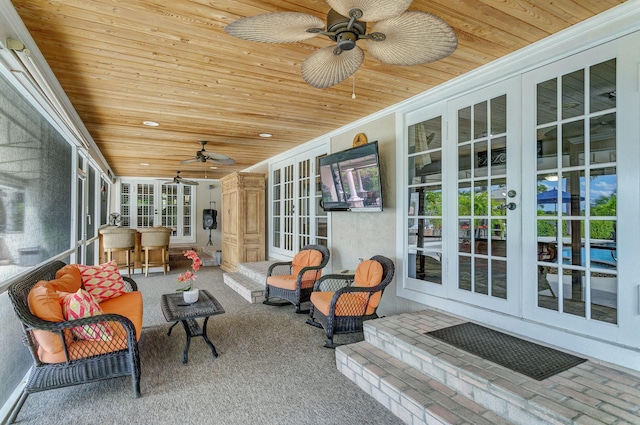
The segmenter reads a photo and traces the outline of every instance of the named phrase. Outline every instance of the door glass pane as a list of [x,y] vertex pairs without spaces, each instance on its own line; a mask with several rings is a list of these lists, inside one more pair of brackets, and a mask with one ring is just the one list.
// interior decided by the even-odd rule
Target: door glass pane
[[465,179],[471,177],[471,145],[463,145],[458,147],[458,165],[459,171],[458,175],[460,179]]
[[495,259],[491,261],[491,269],[493,278],[492,291],[491,295],[498,298],[507,299],[507,277],[506,273],[507,269],[507,262],[505,261]]
[[558,147],[557,130],[557,126],[552,126],[548,127],[543,127],[538,129],[536,138],[537,164],[537,170],[549,170],[557,168],[558,164],[557,145]]
[[471,256],[465,255],[460,255],[459,258],[459,289],[467,291],[471,291],[472,287],[472,260]]
[[612,59],[590,67],[590,110],[592,113],[611,109],[616,107],[616,59]]
[[458,110],[458,142],[460,143],[465,142],[471,140],[471,106]]
[[616,125],[615,114],[607,114],[599,117],[591,118],[590,123],[590,160],[591,164],[604,163],[616,162]]
[[596,169],[591,170],[589,182],[590,192],[590,210],[591,216],[611,217],[616,215],[617,191],[617,178],[616,167],[608,167],[604,168]]
[[486,141],[482,141],[474,144],[474,151],[475,151],[473,167],[473,177],[485,177],[488,175],[488,171],[491,164],[491,154],[488,150],[488,145]]
[[474,116],[474,124],[473,129],[474,139],[478,139],[480,138],[487,137],[488,133],[487,102],[482,102],[475,105],[473,110]]
[[561,195],[557,195],[558,201],[562,203],[562,211],[564,215],[571,216],[584,216],[586,203],[585,198],[586,194],[585,190],[586,186],[585,175],[585,171],[582,170],[578,171],[571,171],[563,174],[562,183],[563,190]]
[[565,119],[583,115],[584,113],[584,102],[585,98],[584,93],[584,70],[581,69],[569,74],[564,75],[562,78],[562,118]]
[[501,96],[491,100],[491,125],[490,134],[493,136],[506,132],[507,113],[506,108],[506,95]]
[[585,157],[584,120],[573,121],[562,125],[562,149],[563,153],[562,164],[565,167],[585,165]]
[[537,124],[539,125],[552,122],[557,120],[557,79],[549,79],[551,80],[537,84],[537,97],[536,101],[537,109],[536,108]]

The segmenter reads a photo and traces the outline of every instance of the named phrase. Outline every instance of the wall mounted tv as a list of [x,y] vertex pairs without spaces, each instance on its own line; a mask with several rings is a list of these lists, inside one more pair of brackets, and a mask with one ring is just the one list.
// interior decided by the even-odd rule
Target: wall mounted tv
[[339,152],[320,158],[320,171],[322,191],[322,198],[321,205],[325,211],[382,212],[382,191],[378,145],[376,141]]

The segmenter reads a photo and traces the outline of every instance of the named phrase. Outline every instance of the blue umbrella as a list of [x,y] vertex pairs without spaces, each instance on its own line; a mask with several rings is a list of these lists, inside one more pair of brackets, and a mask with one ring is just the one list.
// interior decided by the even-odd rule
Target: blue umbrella
[[[556,204],[558,201],[558,191],[556,188],[552,188],[552,189],[542,192],[537,195],[537,204]],[[568,192],[562,191],[562,203],[570,203],[572,195]],[[580,197],[580,201],[584,201],[584,197]]]

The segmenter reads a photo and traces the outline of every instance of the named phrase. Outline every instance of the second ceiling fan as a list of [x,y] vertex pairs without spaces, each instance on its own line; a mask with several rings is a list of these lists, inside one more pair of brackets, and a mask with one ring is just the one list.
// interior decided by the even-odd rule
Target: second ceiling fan
[[[301,71],[303,79],[310,85],[317,88],[327,88],[339,83],[353,74],[364,61],[364,51],[355,43],[361,39],[365,39],[367,51],[380,62],[395,65],[415,65],[429,63],[450,55],[457,47],[457,38],[452,28],[439,17],[420,11],[406,11],[413,0],[326,0],[331,9],[327,15],[326,29],[323,21],[312,15],[295,12],[280,12],[268,13],[242,18],[225,26],[225,32],[235,37],[252,41],[271,43],[289,43],[303,41],[319,35],[325,35],[337,44],[319,49],[303,62]],[[376,22],[368,34],[367,22]]]
[[235,160],[223,154],[205,151],[205,146],[208,142],[204,140],[199,142],[202,146],[200,150],[196,152],[196,155],[192,158],[185,160],[179,162],[182,164],[186,164],[196,162],[207,162],[218,165],[235,165]]

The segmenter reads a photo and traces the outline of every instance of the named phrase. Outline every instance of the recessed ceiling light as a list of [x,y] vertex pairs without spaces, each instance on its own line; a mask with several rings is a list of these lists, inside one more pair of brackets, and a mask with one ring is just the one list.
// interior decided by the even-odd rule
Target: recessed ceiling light
[[273,136],[272,134],[268,133],[263,133],[259,134],[259,137],[265,138],[269,138]]
[[150,164],[148,163],[143,162],[138,165],[144,166],[148,166]]
[[156,127],[160,125],[160,124],[154,121],[143,121],[143,123],[145,126]]

